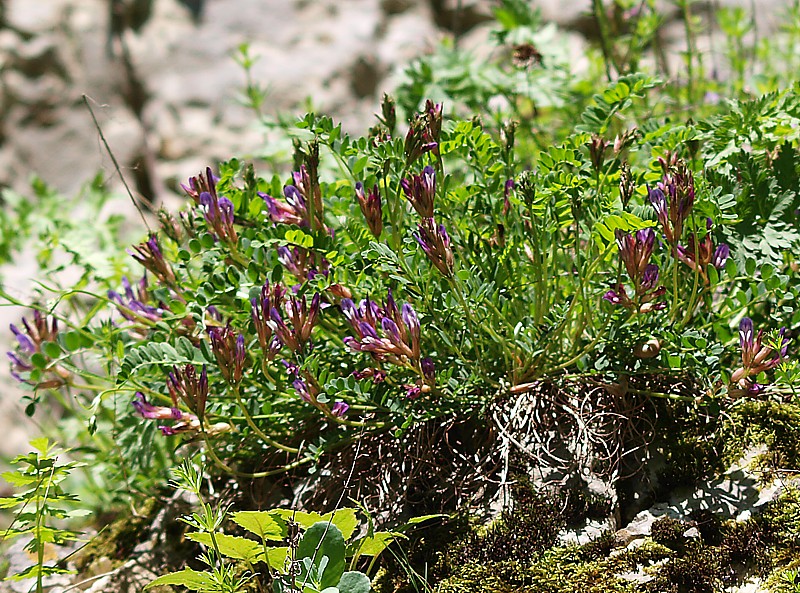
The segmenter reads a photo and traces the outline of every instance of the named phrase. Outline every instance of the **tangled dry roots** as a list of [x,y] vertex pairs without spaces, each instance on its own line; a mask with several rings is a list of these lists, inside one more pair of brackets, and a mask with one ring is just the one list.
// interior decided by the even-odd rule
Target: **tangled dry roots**
[[491,427],[485,422],[473,418],[463,419],[447,418],[427,421],[398,437],[386,433],[365,435],[361,440],[323,459],[312,487],[298,494],[297,504],[301,507],[324,509],[334,507],[347,486],[343,501],[351,498],[362,503],[379,523],[382,519],[451,511],[466,506],[473,507],[480,504],[495,488],[492,479],[500,466]]
[[323,459],[317,473],[300,488],[294,488],[297,508],[332,509],[339,500],[355,499],[364,505],[377,519],[451,511],[458,509],[486,510],[522,471],[538,483],[553,486],[574,486],[576,477],[612,485],[640,473],[648,459],[649,447],[655,438],[661,401],[647,394],[652,391],[685,391],[695,387],[684,381],[650,376],[612,382],[583,377],[577,380],[532,383],[514,393],[504,392],[489,406],[484,417],[432,419],[395,438],[392,434],[371,434]]

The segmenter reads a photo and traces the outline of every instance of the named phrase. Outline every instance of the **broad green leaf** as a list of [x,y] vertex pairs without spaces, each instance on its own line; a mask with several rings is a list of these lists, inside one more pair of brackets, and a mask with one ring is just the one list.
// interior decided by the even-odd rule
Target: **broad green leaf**
[[327,521],[331,521],[332,516],[332,522],[342,533],[344,539],[346,540],[350,539],[358,524],[358,520],[356,516],[356,509],[350,508],[344,508],[322,516],[322,520]]
[[325,520],[321,514],[310,512],[297,511],[290,509],[276,509],[267,512],[273,517],[277,517],[285,521],[291,520],[299,524],[303,529],[307,529],[316,523]]
[[282,546],[284,547],[278,547],[268,548],[266,556],[267,562],[272,569],[283,571],[289,552],[289,547]]
[[343,574],[338,584],[338,589],[340,593],[369,593],[371,590],[371,583],[366,574],[356,571],[348,571]]
[[[341,531],[334,525],[326,521],[319,521],[308,528],[298,546],[297,555],[298,559],[309,558],[313,560],[313,564],[319,569],[323,557],[327,557],[327,564],[319,582],[323,588],[336,586],[345,570],[345,544]],[[307,569],[303,568],[300,579],[305,578]]]
[[263,539],[274,541],[279,541],[285,538],[287,534],[285,521],[277,520],[272,516],[273,511],[241,511],[232,514],[231,518],[236,524]]
[[371,536],[366,536],[357,540],[353,544],[351,548],[354,552],[360,555],[371,556],[375,556],[379,554],[384,550],[397,538],[406,538],[403,534],[395,532],[376,532]]
[[209,574],[186,568],[180,571],[161,576],[144,587],[147,589],[159,585],[181,585],[193,591],[199,591],[209,588],[213,582]]
[[[264,560],[263,549],[261,545],[257,542],[246,538],[222,534],[216,534],[214,538],[221,554],[229,558],[246,561],[252,563]],[[213,547],[213,542],[210,533],[190,533],[186,537],[191,540],[209,547]]]

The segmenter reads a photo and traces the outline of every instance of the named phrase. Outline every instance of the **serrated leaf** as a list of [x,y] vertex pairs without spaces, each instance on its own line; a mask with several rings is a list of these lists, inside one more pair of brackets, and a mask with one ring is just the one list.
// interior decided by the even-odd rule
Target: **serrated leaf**
[[289,553],[289,548],[285,546],[281,547],[267,548],[266,555],[267,563],[272,569],[282,571],[286,563],[287,557]]
[[[221,554],[229,558],[246,561],[252,563],[264,560],[263,547],[257,542],[246,538],[224,534],[215,534],[214,538]],[[211,534],[203,532],[204,533],[189,533],[186,537],[191,540],[209,547],[213,547],[214,542],[212,541]]]
[[236,524],[259,537],[266,540],[275,541],[282,541],[287,535],[286,522],[273,516],[274,511],[241,511],[231,514],[231,518]]
[[307,529],[316,523],[324,520],[323,516],[317,513],[300,511],[296,511],[291,509],[275,509],[267,512],[272,516],[284,521],[292,520],[300,525],[303,529]]
[[160,585],[181,585],[191,590],[198,591],[208,588],[213,584],[212,576],[204,572],[200,572],[187,568],[180,571],[161,576],[144,587],[145,590]]
[[[344,508],[322,516],[322,521],[331,521],[332,516],[332,524],[336,526],[342,533],[344,539],[347,540],[352,536],[358,524],[358,520],[356,514],[356,509],[350,508]],[[352,379],[352,377],[347,378]]]
[[357,554],[367,556],[375,556],[383,552],[395,539],[402,538],[406,538],[403,534],[395,532],[376,532],[371,536],[366,536],[355,541],[351,549]]

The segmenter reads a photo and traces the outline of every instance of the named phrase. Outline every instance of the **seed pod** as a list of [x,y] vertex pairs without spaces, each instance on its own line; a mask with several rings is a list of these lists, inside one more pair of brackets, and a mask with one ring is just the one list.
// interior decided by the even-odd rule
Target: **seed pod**
[[638,358],[645,359],[653,358],[659,354],[661,349],[661,344],[659,340],[655,338],[650,338],[650,339],[637,345],[634,350],[634,353]]

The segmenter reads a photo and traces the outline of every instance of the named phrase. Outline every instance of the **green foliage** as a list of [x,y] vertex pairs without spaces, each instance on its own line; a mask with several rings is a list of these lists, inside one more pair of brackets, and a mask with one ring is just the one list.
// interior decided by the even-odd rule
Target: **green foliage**
[[35,579],[35,592],[43,592],[43,580],[50,575],[71,572],[56,564],[46,564],[46,559],[50,557],[48,547],[61,546],[77,539],[79,533],[66,528],[64,521],[73,517],[81,516],[85,513],[69,509],[78,501],[75,496],[64,492],[61,485],[73,469],[83,465],[73,461],[58,463],[64,454],[45,438],[39,438],[30,442],[35,451],[16,457],[11,463],[19,468],[3,474],[4,481],[20,491],[11,498],[0,498],[0,508],[16,510],[14,521],[3,533],[0,542],[19,537],[31,537],[25,548],[36,562],[22,571],[7,578],[14,581]]
[[[187,538],[204,546],[205,551],[199,558],[208,568],[204,571],[187,568],[161,576],[150,583],[147,588],[163,585],[181,585],[193,591],[233,593],[242,590],[247,583],[254,582],[260,586],[272,582],[275,592],[300,590],[309,593],[370,593],[371,585],[367,574],[353,570],[360,557],[376,557],[394,541],[405,536],[400,532],[433,517],[417,517],[394,532],[375,531],[370,516],[366,529],[360,530],[356,508],[342,508],[324,515],[289,509],[275,509],[267,511],[241,511],[229,513],[206,502],[202,490],[202,475],[190,461],[185,461],[175,472],[175,486],[191,492],[200,499],[199,510],[181,519],[196,530],[187,534]],[[221,528],[228,518],[246,532],[246,536],[223,533]],[[266,576],[256,568],[267,567]]]

